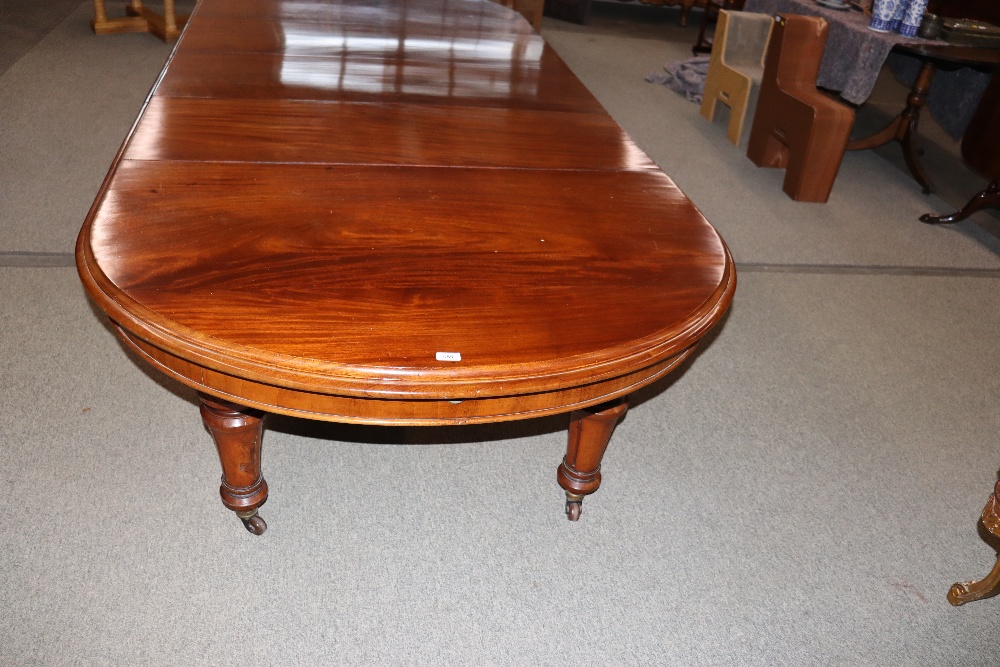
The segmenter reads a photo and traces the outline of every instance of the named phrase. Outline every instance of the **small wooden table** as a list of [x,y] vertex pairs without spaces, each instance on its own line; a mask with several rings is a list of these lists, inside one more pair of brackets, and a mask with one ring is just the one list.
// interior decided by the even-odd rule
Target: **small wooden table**
[[868,137],[852,140],[846,150],[861,150],[875,148],[896,141],[900,143],[906,164],[911,174],[927,195],[935,189],[919,159],[919,150],[916,139],[919,119],[935,74],[939,67],[959,67],[969,65],[981,65],[994,66],[1000,62],[1000,50],[967,47],[939,44],[924,43],[920,44],[898,44],[893,48],[898,52],[916,57],[921,61],[921,67],[907,98],[905,108],[880,131]]
[[838,92],[846,101],[856,105],[864,103],[871,94],[880,71],[891,51],[918,58],[922,64],[903,109],[886,127],[870,136],[855,139],[847,145],[849,151],[870,149],[895,141],[900,142],[908,169],[926,194],[933,190],[933,185],[919,161],[917,138],[918,121],[936,71],[940,68],[955,68],[972,65],[995,66],[1000,60],[1000,50],[954,46],[941,41],[906,37],[893,33],[879,33],[869,29],[870,16],[854,10],[835,10],[822,7],[813,0],[746,0],[746,10],[773,14],[778,11],[822,16],[831,26],[817,81],[818,86]]
[[200,392],[202,420],[214,436],[223,468],[221,499],[257,535],[266,527],[256,512],[269,493],[261,471],[261,441],[266,413],[359,424],[440,425],[503,421],[570,412],[568,452],[557,470],[571,520],[579,517],[582,499],[601,485],[601,459],[630,393],[663,377],[687,358],[728,307],[735,288],[734,264],[721,238],[692,204],[627,136],[522,17],[486,0],[392,0],[375,5],[293,0],[202,0],[99,193],[78,239],[77,262],[84,287],[111,319],[123,342],[154,367]]

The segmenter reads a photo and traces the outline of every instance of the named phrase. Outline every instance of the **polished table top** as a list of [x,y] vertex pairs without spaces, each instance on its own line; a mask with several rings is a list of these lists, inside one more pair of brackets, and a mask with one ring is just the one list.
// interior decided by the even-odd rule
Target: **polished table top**
[[374,6],[305,0],[201,0],[98,196],[79,238],[78,259],[84,285],[133,346],[162,370],[206,393],[270,411],[341,421],[433,424],[522,418],[605,401],[658,378],[687,353],[726,309],[736,283],[732,261],[721,239],[693,205],[627,136],[523,18],[493,3],[473,0],[395,0]]

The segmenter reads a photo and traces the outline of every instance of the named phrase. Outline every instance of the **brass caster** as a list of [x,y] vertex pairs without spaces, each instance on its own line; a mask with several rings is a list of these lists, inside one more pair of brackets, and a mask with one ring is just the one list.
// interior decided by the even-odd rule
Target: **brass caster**
[[251,533],[258,536],[263,534],[267,528],[267,525],[263,518],[259,516],[256,509],[246,513],[238,512],[237,515],[241,520],[245,528]]
[[578,521],[582,512],[583,495],[572,494],[567,491],[566,496],[567,498],[565,508],[565,512],[569,521]]

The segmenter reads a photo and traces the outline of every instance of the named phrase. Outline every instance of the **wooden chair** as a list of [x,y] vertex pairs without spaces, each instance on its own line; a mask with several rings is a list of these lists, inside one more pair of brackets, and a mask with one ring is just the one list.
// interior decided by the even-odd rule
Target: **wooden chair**
[[174,9],[174,0],[163,0],[163,15],[158,14],[142,5],[142,0],[129,0],[126,9],[127,16],[109,19],[106,13],[105,0],[94,0],[94,9],[95,17],[92,22],[92,27],[95,33],[100,35],[130,32],[152,32],[166,42],[177,39],[183,26],[187,20],[188,16],[177,16]]
[[961,210],[945,216],[923,215],[920,220],[929,224],[945,224],[958,222],[967,218],[977,211],[987,208],[1000,208],[1000,73],[995,73],[991,79],[982,97],[963,137],[961,145],[961,154],[967,164],[990,181],[986,189],[975,195]]
[[767,54],[757,107],[746,154],[757,166],[787,169],[782,189],[795,201],[827,202],[841,163],[854,120],[854,111],[846,105],[818,91],[815,84],[828,32],[828,23],[820,17],[779,14],[776,18]]
[[742,10],[746,0],[708,0],[700,21],[699,32],[695,45],[692,48],[692,54],[696,56],[702,53],[710,53],[712,48],[713,41],[708,38],[706,33],[709,25],[717,22],[719,11],[721,9],[732,10]]
[[732,144],[739,145],[747,112],[755,100],[764,70],[764,61],[774,19],[764,14],[719,10],[718,18],[701,108],[701,115],[711,122],[714,118],[717,103],[721,102],[730,107],[728,138]]

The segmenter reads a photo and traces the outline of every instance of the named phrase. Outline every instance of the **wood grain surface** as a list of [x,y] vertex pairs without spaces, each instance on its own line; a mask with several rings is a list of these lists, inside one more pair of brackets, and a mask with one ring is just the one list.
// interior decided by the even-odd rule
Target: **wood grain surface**
[[[348,2],[201,0],[99,194],[78,239],[77,262],[87,292],[121,329],[122,339],[152,364],[207,395],[266,410],[321,419],[391,424],[438,424],[523,418],[604,403],[658,379],[684,359],[726,310],[736,286],[732,260],[722,240],[695,207],[628,137],[520,16],[486,0],[392,0],[371,8]],[[461,361],[441,361],[440,352],[460,354]]]

